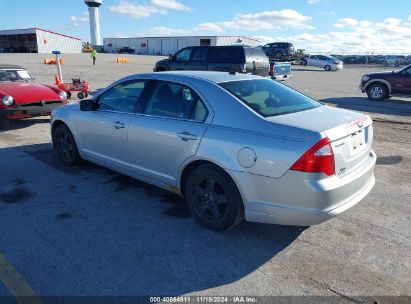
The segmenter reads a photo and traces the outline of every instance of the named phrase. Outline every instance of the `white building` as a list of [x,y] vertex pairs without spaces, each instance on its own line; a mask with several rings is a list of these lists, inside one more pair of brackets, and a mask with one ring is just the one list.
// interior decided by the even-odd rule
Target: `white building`
[[12,52],[29,53],[34,52],[51,54],[52,50],[58,50],[64,53],[82,53],[82,44],[81,39],[37,28],[26,28],[28,29],[4,30],[0,30],[0,49],[6,52]]
[[188,46],[215,46],[232,45],[234,44],[239,45],[256,46],[260,43],[258,40],[242,36],[180,36],[176,37],[145,37],[123,38],[104,38],[103,40],[104,50],[108,52],[115,53],[119,52],[120,48],[127,47],[134,49],[136,54],[151,55],[167,55],[176,53],[179,50]]

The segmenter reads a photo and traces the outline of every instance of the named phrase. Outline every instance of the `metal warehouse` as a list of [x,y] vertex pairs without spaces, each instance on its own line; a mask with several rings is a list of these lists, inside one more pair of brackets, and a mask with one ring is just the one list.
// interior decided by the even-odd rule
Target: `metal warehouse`
[[0,30],[0,49],[4,52],[34,53],[50,53],[54,50],[59,50],[63,53],[82,53],[82,44],[81,39],[37,28],[26,28],[28,29],[4,30]]
[[104,38],[103,41],[105,51],[115,53],[119,52],[120,48],[127,47],[134,49],[136,54],[151,55],[166,55],[173,54],[184,47],[191,46],[213,46],[234,45],[232,44],[254,46],[259,44],[258,40],[242,36],[180,36],[178,37],[145,37],[123,38]]

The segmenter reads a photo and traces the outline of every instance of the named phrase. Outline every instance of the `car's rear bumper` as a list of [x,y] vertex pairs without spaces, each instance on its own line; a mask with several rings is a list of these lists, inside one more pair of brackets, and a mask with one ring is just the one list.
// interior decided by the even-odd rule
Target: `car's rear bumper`
[[38,102],[27,104],[20,104],[14,107],[10,107],[5,109],[0,108],[0,115],[5,117],[9,119],[18,119],[30,117],[35,116],[39,116],[48,115],[56,108],[65,104],[61,101],[48,101],[46,102]]
[[363,199],[371,190],[375,184],[374,171],[376,160],[376,154],[372,151],[366,161],[358,168],[342,177],[334,176],[325,178],[320,174],[289,171],[282,177],[278,179],[237,172],[232,174],[238,185],[246,185],[239,188],[243,197],[246,220],[256,222],[285,225],[308,226],[321,223],[350,208]]

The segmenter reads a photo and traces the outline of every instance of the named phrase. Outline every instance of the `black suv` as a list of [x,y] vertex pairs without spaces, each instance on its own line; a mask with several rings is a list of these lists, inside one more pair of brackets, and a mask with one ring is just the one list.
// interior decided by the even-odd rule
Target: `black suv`
[[155,72],[175,70],[186,70],[215,71],[230,72],[249,73],[262,76],[268,76],[270,72],[270,64],[268,59],[264,52],[258,48],[239,46],[195,46],[183,48],[174,55],[166,59],[156,62],[154,70]]
[[122,54],[135,54],[135,50],[129,47],[122,47],[121,49],[120,47],[119,53]]
[[286,42],[275,42],[273,43],[269,43],[262,46],[262,49],[270,60],[286,60],[292,58],[294,55],[294,47],[292,43]]

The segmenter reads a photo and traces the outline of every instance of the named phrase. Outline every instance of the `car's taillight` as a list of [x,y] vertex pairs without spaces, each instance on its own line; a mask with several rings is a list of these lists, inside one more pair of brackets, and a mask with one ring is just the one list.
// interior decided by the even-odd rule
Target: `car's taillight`
[[334,154],[332,149],[331,144],[328,138],[323,138],[313,146],[298,159],[290,169],[295,171],[310,172],[318,172],[326,174],[327,176],[331,176],[335,174],[335,165]]

